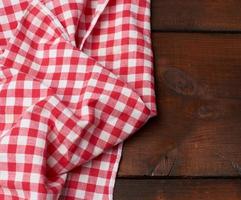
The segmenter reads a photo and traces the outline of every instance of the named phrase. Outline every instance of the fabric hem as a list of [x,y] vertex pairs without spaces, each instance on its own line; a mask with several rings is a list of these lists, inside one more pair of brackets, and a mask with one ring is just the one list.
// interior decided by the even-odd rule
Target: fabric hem
[[120,165],[121,157],[122,159],[123,149],[123,143],[120,143],[118,146],[117,157],[115,163],[113,167],[113,171],[110,182],[110,186],[111,190],[109,196],[109,200],[113,200],[114,189],[116,181],[117,173],[119,169]]

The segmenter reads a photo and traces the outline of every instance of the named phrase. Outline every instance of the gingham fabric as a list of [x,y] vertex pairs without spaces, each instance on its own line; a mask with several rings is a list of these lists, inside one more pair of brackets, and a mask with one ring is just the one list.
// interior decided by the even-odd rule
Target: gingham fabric
[[21,199],[34,200],[57,199],[64,200],[112,200],[115,179],[121,155],[123,141],[146,123],[148,119],[156,114],[150,32],[150,0],[2,0],[0,4],[0,200],[15,200]]

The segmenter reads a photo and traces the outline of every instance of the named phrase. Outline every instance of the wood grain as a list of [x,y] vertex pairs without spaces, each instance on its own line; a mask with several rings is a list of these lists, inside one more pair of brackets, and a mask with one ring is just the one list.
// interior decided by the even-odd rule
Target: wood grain
[[237,34],[161,33],[153,33],[153,46],[155,54],[155,67],[156,89],[158,109],[158,117],[153,119],[129,140],[125,143],[123,156],[118,176],[192,176],[241,176],[241,41],[241,35]]
[[114,200],[189,200],[193,199],[198,200],[240,200],[241,196],[241,180],[217,179],[207,179],[179,180],[173,179],[165,180],[161,179],[147,180],[120,179],[119,179],[117,179],[115,191]]
[[225,1],[221,0],[181,0],[152,0],[152,26],[153,30],[170,31],[241,31],[241,10],[240,1],[236,0],[229,0]]

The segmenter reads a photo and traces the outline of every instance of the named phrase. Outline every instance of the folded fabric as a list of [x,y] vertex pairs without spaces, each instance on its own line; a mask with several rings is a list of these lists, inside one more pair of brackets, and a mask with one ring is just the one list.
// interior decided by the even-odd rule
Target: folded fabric
[[150,32],[150,0],[8,0],[0,1],[0,150],[0,199],[7,200],[26,199],[31,200],[60,199],[109,200],[113,198],[113,188],[122,150],[123,141],[146,123],[148,119],[156,114]]

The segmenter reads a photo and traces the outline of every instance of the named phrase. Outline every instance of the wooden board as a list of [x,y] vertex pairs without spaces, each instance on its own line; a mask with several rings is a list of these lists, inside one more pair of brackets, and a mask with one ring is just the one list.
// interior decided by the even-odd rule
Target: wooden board
[[170,31],[241,31],[241,10],[240,1],[238,0],[187,0],[152,0],[152,26],[153,30]]
[[241,35],[237,34],[216,34],[184,33],[153,33],[153,43],[155,55],[155,67],[156,89],[158,109],[159,114],[157,118],[153,119],[127,142],[124,147],[124,152],[119,172],[119,176],[195,176],[241,176]]
[[116,186],[114,196],[114,200],[240,200],[241,194],[241,180],[218,179],[208,179],[178,180],[174,179],[166,180],[161,179],[147,180],[117,179]]

